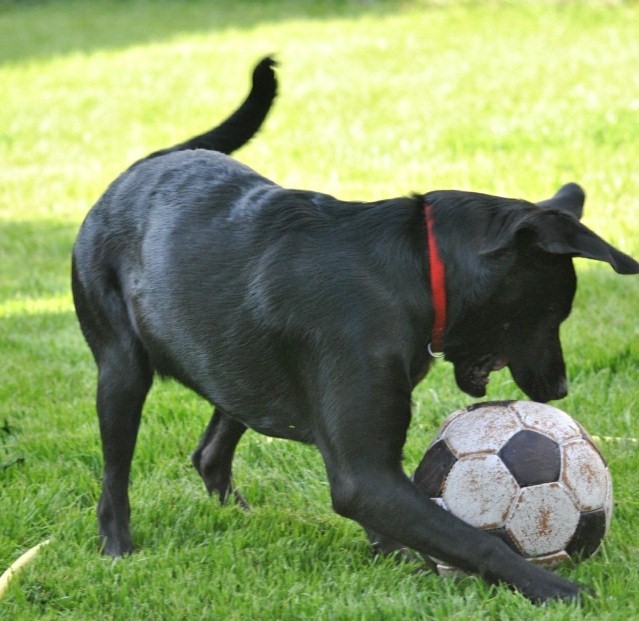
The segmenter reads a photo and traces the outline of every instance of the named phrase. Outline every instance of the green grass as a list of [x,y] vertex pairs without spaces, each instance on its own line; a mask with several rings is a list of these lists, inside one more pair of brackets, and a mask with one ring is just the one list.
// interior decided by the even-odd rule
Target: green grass
[[[79,222],[112,178],[138,156],[182,139],[222,119],[244,96],[253,62],[274,51],[281,62],[281,95],[260,136],[237,157],[283,185],[320,189],[343,198],[369,199],[453,187],[541,200],[570,179],[582,183],[588,192],[586,223],[627,252],[639,255],[638,95],[639,15],[634,4],[603,2],[306,1],[168,2],[141,0],[0,3],[0,570],[40,540],[53,536],[53,543],[13,582],[0,606],[0,619],[637,619],[639,608],[634,587],[639,581],[639,505],[636,489],[639,392],[639,278],[619,278],[607,266],[578,261],[580,286],[573,315],[562,330],[572,394],[559,405],[577,417],[593,434],[623,438],[601,444],[615,481],[616,511],[603,551],[588,563],[558,571],[595,588],[600,596],[578,607],[558,603],[537,609],[504,588],[490,588],[474,576],[453,582],[414,573],[414,567],[373,560],[360,528],[332,513],[323,465],[314,449],[247,433],[236,458],[236,479],[255,510],[248,514],[210,500],[187,459],[209,416],[208,406],[174,383],[156,384],[147,405],[132,471],[133,534],[140,552],[116,563],[97,555],[95,505],[99,492],[101,456],[94,410],[95,369],[75,321],[69,289],[69,254]],[[414,468],[444,415],[471,401],[455,388],[450,366],[441,363],[415,393],[414,417],[406,450],[406,469]],[[506,371],[492,377],[489,398],[521,397]]]

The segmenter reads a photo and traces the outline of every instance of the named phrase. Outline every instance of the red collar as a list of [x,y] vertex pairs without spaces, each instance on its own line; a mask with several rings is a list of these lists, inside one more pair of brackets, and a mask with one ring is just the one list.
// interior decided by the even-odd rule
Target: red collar
[[424,208],[427,233],[427,241],[429,253],[430,277],[430,284],[435,317],[432,332],[431,341],[428,346],[429,353],[434,357],[443,357],[443,341],[446,324],[446,315],[447,301],[445,283],[445,267],[440,257],[434,232],[432,209],[431,204],[425,203]]

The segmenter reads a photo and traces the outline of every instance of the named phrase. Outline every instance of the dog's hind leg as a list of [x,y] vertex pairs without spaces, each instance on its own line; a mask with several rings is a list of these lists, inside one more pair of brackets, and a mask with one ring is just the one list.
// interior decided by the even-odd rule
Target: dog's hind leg
[[407,562],[424,564],[431,570],[436,570],[436,564],[427,556],[422,556],[416,551],[392,539],[383,536],[369,529],[364,528],[370,542],[374,556],[391,557],[400,563]]
[[74,300],[81,327],[94,356],[98,369],[97,396],[96,401],[104,460],[103,487],[98,506],[99,530],[103,553],[112,556],[120,556],[134,551],[129,529],[130,508],[128,494],[129,475],[143,404],[153,381],[153,370],[146,351],[134,331],[117,287],[106,285],[103,279],[96,278],[91,284],[100,287],[100,294],[87,295],[73,263],[73,288]]
[[103,491],[98,506],[99,529],[105,555],[119,556],[132,552],[133,546],[129,530],[130,509],[128,495],[128,487],[131,463],[135,446],[143,404],[152,382],[152,373],[146,360],[140,352],[124,350],[115,345],[103,352],[99,368],[97,395],[97,406],[103,450],[104,462]]
[[225,503],[232,490],[236,501],[239,505],[246,509],[250,508],[248,504],[238,491],[233,489],[232,474],[232,462],[237,444],[247,428],[241,423],[227,416],[220,408],[216,408],[198,445],[191,457],[194,466],[203,480],[207,489],[210,494],[216,493],[219,497],[221,502]]

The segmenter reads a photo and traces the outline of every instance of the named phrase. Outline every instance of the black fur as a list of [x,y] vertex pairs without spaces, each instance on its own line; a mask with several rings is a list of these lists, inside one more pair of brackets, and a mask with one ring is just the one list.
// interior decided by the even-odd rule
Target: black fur
[[105,553],[116,556],[130,552],[128,477],[142,407],[154,374],[170,375],[215,405],[213,417],[192,459],[210,492],[225,500],[231,490],[231,464],[237,443],[246,429],[317,445],[326,464],[335,511],[364,525],[378,550],[389,552],[405,546],[482,575],[487,581],[508,583],[536,602],[579,594],[579,586],[525,561],[497,538],[476,530],[437,506],[413,485],[401,468],[402,451],[411,415],[411,391],[426,374],[432,362],[426,350],[433,322],[423,204],[432,204],[438,246],[446,267],[449,309],[443,352],[454,365],[459,388],[478,398],[483,395],[490,371],[507,363],[516,382],[534,400],[546,401],[566,395],[565,369],[559,340],[559,325],[569,314],[576,286],[572,255],[608,261],[620,273],[639,273],[639,265],[578,223],[584,193],[575,184],[563,187],[555,197],[538,204],[452,190],[367,203],[342,202],[323,193],[284,189],[225,155],[206,150],[183,150],[198,145],[208,149],[238,147],[259,126],[274,95],[274,78],[268,62],[259,66],[266,87],[258,112],[250,102],[230,118],[235,120],[207,134],[206,143],[196,139],[140,162],[115,181],[85,218],[73,252],[73,297],[81,327],[98,365],[97,406],[106,468],[98,518]]
[[172,147],[153,152],[144,159],[149,159],[173,152],[197,149],[204,149],[229,154],[235,151],[248,142],[259,129],[268,113],[277,93],[277,84],[273,70],[277,63],[270,57],[265,57],[255,66],[252,77],[252,88],[244,102],[235,112],[219,125],[204,133],[193,137]]

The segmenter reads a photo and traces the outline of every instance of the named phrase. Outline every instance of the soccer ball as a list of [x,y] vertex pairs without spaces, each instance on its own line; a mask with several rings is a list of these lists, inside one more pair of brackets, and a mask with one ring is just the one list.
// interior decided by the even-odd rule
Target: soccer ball
[[[466,522],[499,537],[523,557],[545,565],[554,565],[563,560],[580,561],[594,554],[608,530],[613,508],[611,477],[606,462],[582,426],[567,414],[552,406],[526,401],[481,402],[455,412],[446,419],[413,475],[414,483],[440,505]],[[455,569],[434,559],[440,574],[456,574]]]

